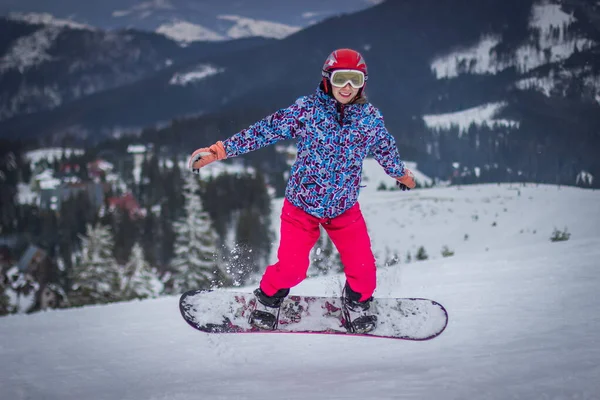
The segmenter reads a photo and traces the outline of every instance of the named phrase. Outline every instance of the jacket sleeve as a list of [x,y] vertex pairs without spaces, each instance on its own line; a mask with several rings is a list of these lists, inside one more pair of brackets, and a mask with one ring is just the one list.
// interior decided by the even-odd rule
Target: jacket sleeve
[[295,138],[299,130],[304,126],[304,122],[306,117],[308,97],[305,96],[300,98],[288,108],[281,109],[223,141],[223,144],[228,158],[233,157],[247,153],[275,143],[282,140],[291,139]]
[[396,143],[394,138],[387,130],[384,123],[383,117],[377,109],[375,118],[376,136],[376,140],[371,151],[374,158],[383,168],[387,175],[396,178],[403,176],[405,173],[405,164],[400,158]]

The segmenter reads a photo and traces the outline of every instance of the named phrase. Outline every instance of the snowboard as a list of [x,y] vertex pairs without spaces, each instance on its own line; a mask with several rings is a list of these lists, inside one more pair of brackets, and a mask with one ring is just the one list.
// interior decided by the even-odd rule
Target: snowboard
[[332,334],[362,336],[422,341],[434,338],[441,334],[447,326],[448,316],[446,309],[436,301],[420,298],[377,298],[373,300],[377,317],[377,327],[369,333],[355,333],[347,331],[341,298],[337,297],[306,296],[290,295],[284,301],[281,307],[277,326],[275,330],[261,330],[250,325],[247,319],[254,308],[255,296],[251,293],[246,293],[221,290],[192,290],[181,295],[179,303],[180,311],[185,321],[194,328],[207,333],[297,333]]

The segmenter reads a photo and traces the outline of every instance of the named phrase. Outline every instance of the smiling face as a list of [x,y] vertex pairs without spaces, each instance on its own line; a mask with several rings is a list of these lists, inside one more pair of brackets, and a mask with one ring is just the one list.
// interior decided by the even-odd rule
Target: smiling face
[[354,100],[360,89],[356,89],[351,86],[349,82],[343,87],[339,88],[332,85],[332,93],[336,100],[342,104],[347,104]]

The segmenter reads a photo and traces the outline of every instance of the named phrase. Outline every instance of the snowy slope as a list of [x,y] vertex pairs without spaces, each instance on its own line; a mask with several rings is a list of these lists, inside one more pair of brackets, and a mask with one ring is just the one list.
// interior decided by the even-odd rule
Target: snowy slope
[[1,74],[11,69],[15,69],[22,73],[28,69],[35,67],[45,62],[52,60],[52,56],[48,53],[61,31],[60,27],[50,25],[37,31],[30,35],[22,37],[16,40],[0,60],[0,74]]
[[234,39],[238,38],[259,36],[261,37],[282,39],[300,30],[302,27],[294,26],[290,26],[283,24],[270,21],[264,21],[247,18],[235,15],[220,15],[218,18],[222,20],[230,21],[234,24],[227,32],[227,36]]
[[83,24],[70,20],[72,19],[63,19],[57,18],[52,15],[48,13],[9,13],[8,17],[11,19],[16,20],[27,22],[33,24],[38,24],[59,27],[68,27],[72,29],[81,29],[92,30],[94,29],[91,25]]
[[[434,250],[442,242],[456,248],[456,256],[379,268],[377,296],[417,296],[433,298],[447,306],[451,324],[438,339],[422,343],[351,337],[307,335],[206,335],[189,328],[179,316],[176,297],[0,318],[0,385],[3,399],[192,399],[508,399],[599,399],[600,349],[597,333],[600,329],[598,260],[600,256],[600,192],[547,186],[485,185],[402,192],[362,192],[361,202],[376,249],[388,243],[402,250],[416,242]],[[338,294],[344,278],[332,276],[307,280],[292,290],[298,294]],[[548,240],[554,225],[561,229],[566,225],[572,234],[570,241],[553,243]],[[464,242],[462,234],[469,232],[469,240]]]
[[234,15],[220,15],[216,17],[222,21],[227,21],[230,26],[224,34],[219,33],[201,25],[178,19],[162,24],[156,29],[156,33],[162,34],[174,40],[184,44],[196,41],[215,41],[228,40],[249,37],[260,37],[281,39],[300,30],[302,27],[291,26],[271,21],[258,20]]
[[175,73],[171,79],[170,78],[169,84],[174,85],[185,86],[191,83],[199,81],[216,74],[221,73],[225,70],[224,69],[207,64],[202,64],[197,66],[191,71]]
[[516,49],[514,57],[508,60],[498,60],[493,50],[501,41],[501,37],[496,35],[483,35],[478,42],[471,46],[460,49],[456,49],[446,54],[436,57],[431,63],[431,68],[438,79],[455,77],[465,72],[477,74],[495,74],[513,66],[520,72],[526,72],[549,62],[555,62],[566,60],[578,49],[579,51],[592,48],[595,44],[591,39],[567,32],[569,26],[577,20],[571,15],[564,12],[559,4],[553,4],[547,0],[538,0],[533,3],[529,18],[529,28],[531,36],[527,44],[523,45]]
[[491,103],[476,107],[451,113],[428,115],[422,117],[427,127],[432,129],[445,130],[452,128],[454,126],[458,127],[460,132],[466,132],[472,123],[478,126],[485,124],[490,127],[497,126],[519,127],[519,121],[508,120],[494,117],[507,105],[504,103]]
[[226,37],[210,29],[200,25],[180,20],[174,20],[160,25],[155,31],[156,33],[161,34],[167,37],[183,44],[190,43],[196,41],[217,41],[226,40]]

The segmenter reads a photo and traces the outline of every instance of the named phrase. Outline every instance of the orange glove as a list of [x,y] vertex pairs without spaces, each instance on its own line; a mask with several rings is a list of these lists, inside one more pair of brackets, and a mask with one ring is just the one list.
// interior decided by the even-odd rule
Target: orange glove
[[215,161],[225,159],[226,157],[226,152],[222,142],[218,140],[218,142],[206,148],[201,148],[194,151],[189,160],[188,164],[188,168],[192,170],[192,172],[197,174],[199,173],[199,169]]
[[416,185],[416,181],[415,183],[413,172],[406,168],[405,167],[404,172],[405,172],[403,176],[395,179],[397,180],[396,184],[399,189],[404,190],[402,191],[413,189]]

